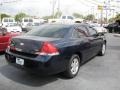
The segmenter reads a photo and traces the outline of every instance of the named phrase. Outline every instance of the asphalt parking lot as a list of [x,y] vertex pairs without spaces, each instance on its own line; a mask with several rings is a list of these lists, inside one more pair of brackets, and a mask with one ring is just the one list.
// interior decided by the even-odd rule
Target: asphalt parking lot
[[79,72],[78,76],[72,79],[66,79],[63,77],[59,75],[47,76],[44,77],[42,76],[33,75],[15,68],[7,64],[5,60],[4,55],[2,52],[0,55],[0,90],[120,90],[120,37],[114,37],[113,34],[108,34],[107,37],[108,44],[107,45],[107,50],[106,55],[102,57],[100,56],[98,56],[94,58],[90,61],[81,67]]

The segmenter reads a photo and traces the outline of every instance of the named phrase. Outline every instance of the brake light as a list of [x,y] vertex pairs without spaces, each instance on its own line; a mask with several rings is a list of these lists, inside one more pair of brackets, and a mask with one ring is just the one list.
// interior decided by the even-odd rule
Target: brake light
[[14,51],[16,50],[14,42],[11,40],[9,42],[8,48]]
[[51,55],[49,56],[59,55],[59,52],[57,48],[52,44],[48,42],[44,42],[42,48],[41,47],[40,52],[35,53],[41,55]]

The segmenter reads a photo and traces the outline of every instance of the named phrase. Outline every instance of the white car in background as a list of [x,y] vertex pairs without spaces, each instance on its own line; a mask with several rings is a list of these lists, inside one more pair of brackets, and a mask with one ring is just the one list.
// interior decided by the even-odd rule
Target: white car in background
[[79,23],[83,22],[83,19],[75,18],[72,16],[68,15],[64,15],[59,18],[57,19],[49,19],[48,22],[51,23],[58,23],[67,24],[65,23],[70,24],[75,23]]
[[18,23],[12,23],[3,28],[6,28],[7,32],[18,32],[22,33],[22,28],[18,25],[16,24]]
[[98,33],[107,33],[107,29],[102,26],[99,25],[101,24],[95,23],[90,23],[90,27],[91,26],[95,29],[96,29]]
[[31,18],[23,18],[21,23],[21,27],[23,28],[27,28],[25,27],[33,24],[33,19]]
[[107,33],[107,29],[103,27],[100,26],[96,26],[92,28],[96,29],[98,33]]
[[2,21],[2,26],[5,27],[12,23],[16,23],[14,18],[3,18]]

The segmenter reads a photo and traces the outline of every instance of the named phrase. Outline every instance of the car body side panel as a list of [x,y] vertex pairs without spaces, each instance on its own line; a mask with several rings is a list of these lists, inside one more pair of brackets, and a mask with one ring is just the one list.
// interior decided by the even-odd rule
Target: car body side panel
[[11,36],[4,36],[0,35],[0,51],[4,51],[7,47],[9,43],[10,37]]

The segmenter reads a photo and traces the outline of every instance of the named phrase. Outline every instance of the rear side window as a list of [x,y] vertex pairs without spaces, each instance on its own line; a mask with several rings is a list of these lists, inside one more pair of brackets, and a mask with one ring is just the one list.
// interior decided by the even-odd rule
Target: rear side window
[[91,27],[87,27],[89,32],[90,37],[91,36],[97,34],[97,31]]
[[77,27],[81,30],[82,30],[85,36],[88,36],[88,32],[87,27],[80,25],[82,26]]
[[86,37],[87,36],[84,30],[80,29],[81,28],[76,28],[73,33],[73,38],[77,38]]
[[66,36],[70,29],[70,26],[66,26],[56,25],[43,25],[41,26],[36,28],[36,30],[34,27],[34,30],[32,30],[25,35],[35,36],[44,37],[57,38],[64,38]]

